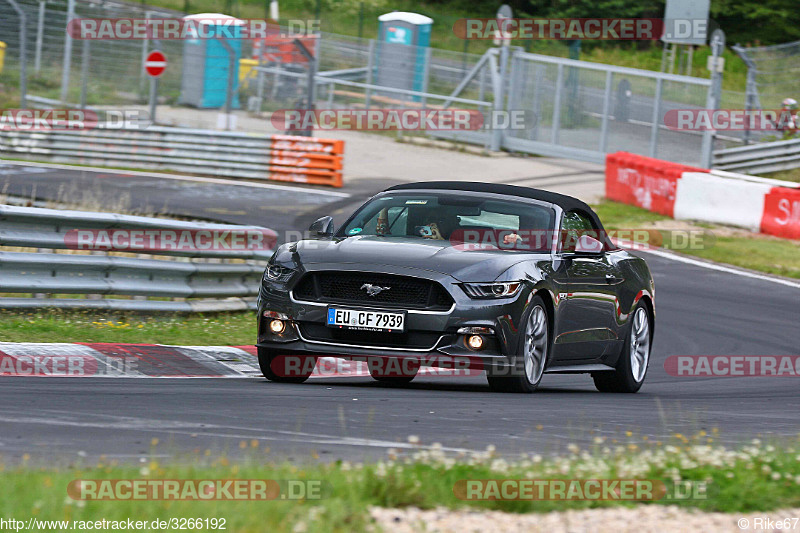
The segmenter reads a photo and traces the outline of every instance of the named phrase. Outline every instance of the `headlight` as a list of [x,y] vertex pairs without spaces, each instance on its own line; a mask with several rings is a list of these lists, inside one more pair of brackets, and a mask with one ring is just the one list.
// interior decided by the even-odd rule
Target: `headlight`
[[515,296],[521,289],[523,283],[517,282],[474,283],[465,283],[461,285],[466,294],[471,298],[478,299],[506,298]]
[[296,270],[278,265],[270,264],[265,270],[263,277],[264,281],[276,282],[281,283],[289,280],[295,272]]

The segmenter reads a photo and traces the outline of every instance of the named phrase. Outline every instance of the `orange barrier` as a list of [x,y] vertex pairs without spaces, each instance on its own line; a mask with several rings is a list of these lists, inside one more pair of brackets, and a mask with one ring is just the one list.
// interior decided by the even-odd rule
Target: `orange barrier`
[[284,135],[271,135],[272,144],[270,154],[269,179],[339,187],[343,186],[342,171],[343,165],[344,141],[300,136]]

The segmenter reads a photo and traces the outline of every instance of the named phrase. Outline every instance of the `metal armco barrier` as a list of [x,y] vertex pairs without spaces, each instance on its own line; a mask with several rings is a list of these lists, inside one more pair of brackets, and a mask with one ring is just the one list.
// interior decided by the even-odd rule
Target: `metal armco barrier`
[[734,170],[755,173],[767,173],[800,168],[800,139],[789,140],[755,144],[715,151],[713,155],[713,167],[724,170]]
[[[0,205],[0,246],[13,247],[11,251],[0,251],[0,308],[40,308],[45,307],[190,312],[254,309],[264,265],[274,249],[277,236],[273,231],[258,227],[188,222],[113,214],[20,207]],[[262,247],[253,250],[199,249],[188,251],[126,249],[132,256],[109,255],[105,252],[51,253],[54,249],[74,248],[67,235],[76,230],[164,230],[200,232],[252,231],[264,236]],[[88,299],[72,297],[49,298],[43,295],[103,295]],[[8,297],[7,293],[32,293],[39,297]],[[14,248],[36,248],[42,252],[13,251]],[[110,295],[132,296],[136,299],[105,298]],[[171,260],[159,259],[158,256],[177,256]],[[169,298],[189,299],[184,301],[169,301]],[[143,253],[149,254],[146,259],[139,256]]]
[[149,127],[145,129],[66,131],[0,131],[0,153],[12,157],[63,163],[178,171],[187,173],[228,177],[285,181],[339,187],[343,186],[342,175],[343,141],[284,135],[261,135],[165,127]]

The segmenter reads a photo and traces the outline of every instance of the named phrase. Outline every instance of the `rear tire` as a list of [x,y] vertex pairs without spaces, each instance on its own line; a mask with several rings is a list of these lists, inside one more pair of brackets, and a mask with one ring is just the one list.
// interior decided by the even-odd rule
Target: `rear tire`
[[641,301],[633,312],[630,326],[618,364],[615,371],[592,374],[595,385],[599,392],[624,393],[636,393],[641,387],[644,382],[649,364],[652,339],[651,318],[645,306]]
[[523,332],[520,336],[517,355],[513,356],[510,367],[494,369],[491,365],[487,370],[487,379],[492,390],[496,392],[531,393],[538,388],[548,361],[551,348],[550,319],[544,302],[539,296],[535,296],[531,302],[527,316],[521,324],[520,328]]
[[298,375],[284,376],[277,374],[273,369],[273,361],[280,365],[280,361],[276,362],[276,358],[280,356],[287,355],[272,349],[258,347],[258,359],[260,368],[262,373],[265,378],[271,381],[281,383],[302,383],[306,381],[313,371],[314,366],[317,357],[305,355],[296,355],[292,357],[313,358],[313,361],[303,361],[301,367],[304,371]]

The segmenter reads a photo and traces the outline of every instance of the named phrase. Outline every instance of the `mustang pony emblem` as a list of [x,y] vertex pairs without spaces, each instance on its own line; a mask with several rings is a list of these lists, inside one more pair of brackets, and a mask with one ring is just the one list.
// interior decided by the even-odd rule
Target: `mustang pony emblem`
[[373,297],[377,295],[383,291],[391,289],[388,287],[381,287],[377,285],[365,284],[360,287],[361,290],[366,289],[367,295]]

